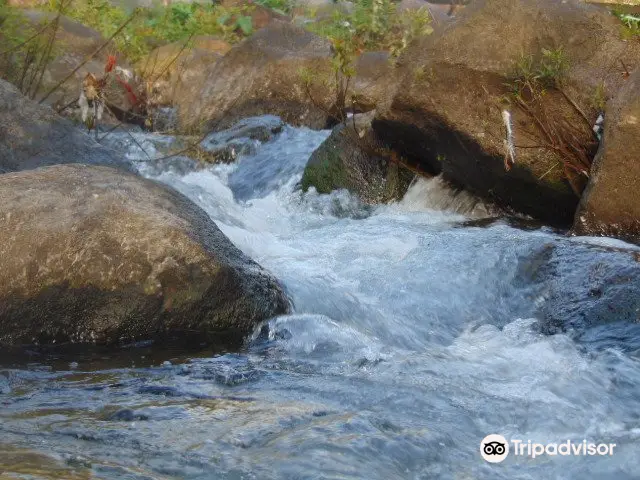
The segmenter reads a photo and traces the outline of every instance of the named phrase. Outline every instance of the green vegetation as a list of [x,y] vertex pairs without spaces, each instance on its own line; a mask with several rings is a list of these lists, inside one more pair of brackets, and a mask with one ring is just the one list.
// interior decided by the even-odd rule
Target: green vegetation
[[228,8],[212,4],[184,3],[178,2],[165,7],[160,6],[149,9],[138,9],[132,13],[120,7],[112,5],[108,0],[49,0],[49,10],[56,10],[60,8],[60,2],[64,2],[63,9],[64,14],[100,32],[106,37],[110,37],[132,15],[136,16],[126,27],[123,32],[114,39],[116,46],[133,62],[142,58],[158,45],[185,40],[194,35],[215,35],[233,43],[253,33],[252,19],[250,13],[254,7],[250,5]]
[[47,65],[57,54],[55,39],[59,26],[60,12],[50,21],[44,21],[39,24],[29,24],[20,10],[8,6],[6,1],[0,0],[0,76],[18,87],[23,94],[33,99],[41,86]]
[[[335,95],[332,108],[327,114],[338,121],[344,123],[349,109],[356,101],[356,97],[350,90],[351,81],[355,74],[355,61],[359,54],[367,50],[387,50],[396,58],[407,48],[410,42],[421,36],[430,34],[432,30],[430,23],[431,19],[428,10],[424,8],[409,12],[399,12],[397,5],[389,0],[359,0],[355,5],[353,12],[348,14],[336,9],[330,18],[313,23],[308,26],[309,30],[329,39],[333,47],[332,66],[333,76],[322,81],[323,85],[333,91]],[[318,81],[314,72],[302,70],[300,76],[308,96],[317,107],[323,108],[311,95],[313,83]]]
[[[592,126],[605,101],[604,85],[599,86],[594,93],[591,103],[592,111],[589,116],[585,112],[563,89],[564,80],[571,63],[562,47],[553,49],[542,49],[539,55],[522,56],[515,64],[512,78],[507,85],[512,92],[512,96],[506,100],[513,103],[528,116],[539,135],[540,144],[527,147],[545,150],[555,157],[563,168],[563,173],[577,196],[580,196],[585,184],[585,179],[589,177],[590,168],[598,143],[592,131]],[[555,108],[547,108],[553,103]],[[581,117],[580,122],[574,120]]]
[[593,93],[591,100],[591,107],[597,111],[601,112],[605,110],[606,102],[607,98],[606,97],[606,88],[604,82],[600,82],[596,87]]
[[294,0],[257,0],[256,4],[257,3],[265,7],[273,10],[279,13],[284,14],[288,14],[292,11],[295,4]]
[[619,18],[623,25],[623,37],[627,39],[635,38],[640,40],[640,15],[634,15],[620,11],[614,11],[614,15]]
[[569,68],[569,61],[562,47],[553,49],[542,49],[541,54],[537,60],[531,55],[527,56],[523,56],[516,62],[510,85],[515,95],[520,95],[527,93],[533,95],[544,92],[545,89],[560,87],[563,79]]
[[431,19],[427,8],[411,11],[399,12],[397,4],[389,0],[358,0],[350,14],[336,9],[330,18],[320,20],[309,25],[310,30],[335,42],[350,43],[354,51],[377,50],[386,50],[397,56],[404,50],[413,39],[433,32],[430,25]]

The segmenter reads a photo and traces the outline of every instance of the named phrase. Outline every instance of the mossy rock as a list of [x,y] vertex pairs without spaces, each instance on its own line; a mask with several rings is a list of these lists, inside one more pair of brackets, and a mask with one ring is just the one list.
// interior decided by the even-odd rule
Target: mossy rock
[[384,203],[401,198],[406,191],[414,175],[378,153],[373,146],[376,142],[369,126],[360,132],[349,123],[337,126],[328,138],[312,155],[305,169],[301,184],[302,189],[306,191],[312,186],[320,193],[326,194],[339,189],[346,189],[358,196],[363,202],[372,204]]

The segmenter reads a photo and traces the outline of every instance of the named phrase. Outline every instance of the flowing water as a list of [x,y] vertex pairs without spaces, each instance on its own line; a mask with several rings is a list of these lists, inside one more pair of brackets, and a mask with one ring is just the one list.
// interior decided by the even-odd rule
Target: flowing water
[[[635,247],[611,240],[570,238],[525,222],[522,229],[505,220],[489,221],[493,211],[467,194],[450,192],[438,179],[417,181],[401,203],[369,208],[342,191],[331,195],[301,194],[296,188],[307,158],[329,133],[287,127],[264,145],[250,140],[235,164],[198,168],[186,157],[149,163],[139,146],[152,156],[175,139],[136,133],[137,145],[122,133],[110,140],[140,162],[140,171],[180,190],[200,205],[234,243],[278,277],[294,302],[294,313],[268,321],[269,328],[258,329],[240,353],[201,352],[193,356],[139,347],[67,358],[32,357],[27,363],[3,359],[0,368],[0,478],[5,478],[204,479],[534,479],[639,478],[640,466],[640,254]],[[479,454],[480,439],[491,433],[537,442],[590,441],[616,444],[613,456],[524,458],[511,455],[502,464],[487,464]]]

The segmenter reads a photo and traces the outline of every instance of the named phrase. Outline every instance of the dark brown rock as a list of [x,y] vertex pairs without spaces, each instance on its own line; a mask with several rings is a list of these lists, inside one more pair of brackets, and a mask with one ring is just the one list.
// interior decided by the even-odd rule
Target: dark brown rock
[[232,245],[203,211],[182,195],[154,182],[109,168],[80,165],[61,165],[0,176],[0,342],[11,344],[86,342],[105,344],[144,339],[196,337],[199,342],[239,342],[259,321],[288,311],[288,303],[276,280]]
[[609,102],[606,109],[605,126],[603,141],[593,166],[589,183],[583,195],[574,223],[574,232],[583,235],[601,235],[617,237],[624,240],[640,244],[640,67],[627,81],[616,97]]

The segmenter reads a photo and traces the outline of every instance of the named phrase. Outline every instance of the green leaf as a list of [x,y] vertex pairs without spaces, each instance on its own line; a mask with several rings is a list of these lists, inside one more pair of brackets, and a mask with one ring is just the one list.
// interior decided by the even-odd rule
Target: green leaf
[[249,35],[253,32],[252,17],[250,16],[242,16],[238,18],[237,22],[236,22],[238,27],[242,30],[243,34],[248,35]]
[[225,14],[218,17],[217,22],[220,26],[225,26],[231,17],[231,15],[229,14]]

